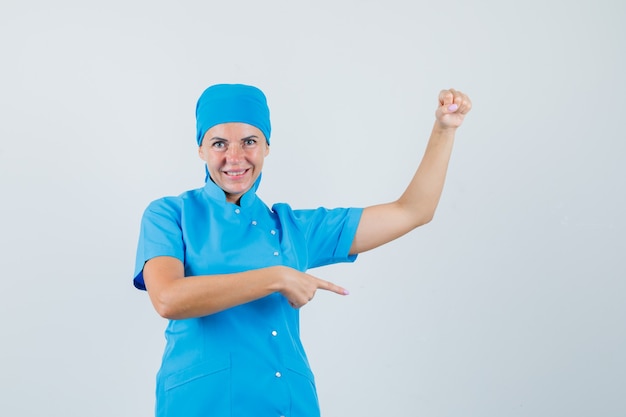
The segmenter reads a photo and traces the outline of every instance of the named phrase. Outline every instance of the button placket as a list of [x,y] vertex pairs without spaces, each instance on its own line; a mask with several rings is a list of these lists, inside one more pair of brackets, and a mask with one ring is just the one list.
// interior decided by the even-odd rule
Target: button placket
[[[270,233],[272,236],[276,236],[277,232],[275,229],[271,229],[270,232]],[[276,249],[273,253],[273,254],[274,257],[278,257],[280,254],[281,253],[277,250]]]

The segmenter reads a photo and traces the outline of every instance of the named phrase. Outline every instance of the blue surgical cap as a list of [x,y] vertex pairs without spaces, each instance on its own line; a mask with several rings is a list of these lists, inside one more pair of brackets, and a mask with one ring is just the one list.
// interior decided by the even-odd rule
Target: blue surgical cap
[[264,135],[268,144],[270,143],[271,126],[269,110],[264,93],[256,87],[242,84],[218,84],[209,87],[203,92],[198,101],[196,106],[197,142],[199,147],[207,130],[214,126],[222,123],[235,122],[247,123],[258,128]]

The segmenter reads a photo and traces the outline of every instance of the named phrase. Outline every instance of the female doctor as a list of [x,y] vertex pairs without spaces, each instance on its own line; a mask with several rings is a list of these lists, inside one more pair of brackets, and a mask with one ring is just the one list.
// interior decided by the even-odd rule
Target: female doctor
[[333,263],[354,261],[357,255],[393,240],[432,219],[442,191],[456,131],[471,108],[471,102],[465,94],[453,89],[440,91],[432,132],[420,165],[405,191],[396,201],[364,208],[345,208],[297,210],[286,204],[276,204],[270,209],[256,195],[265,158],[270,150],[271,123],[265,95],[256,87],[239,84],[217,84],[206,89],[196,104],[198,156],[206,163],[207,179],[204,187],[154,201],[146,209],[142,219],[134,279],[135,287],[147,291],[156,312],[169,321],[166,331],[166,347],[157,377],[156,412],[157,417],[233,416],[237,417],[264,416],[314,417],[320,415],[314,380],[299,334],[299,308],[310,302],[318,289],[348,295],[344,288],[306,273],[308,269]]

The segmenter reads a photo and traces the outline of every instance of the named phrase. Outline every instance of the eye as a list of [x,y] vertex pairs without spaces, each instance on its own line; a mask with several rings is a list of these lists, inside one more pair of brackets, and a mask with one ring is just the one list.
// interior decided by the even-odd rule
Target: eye
[[211,146],[212,148],[218,150],[222,150],[226,149],[227,145],[225,142],[226,141],[216,141],[211,144]]
[[248,138],[244,140],[244,146],[252,146],[256,144],[257,143],[256,139]]

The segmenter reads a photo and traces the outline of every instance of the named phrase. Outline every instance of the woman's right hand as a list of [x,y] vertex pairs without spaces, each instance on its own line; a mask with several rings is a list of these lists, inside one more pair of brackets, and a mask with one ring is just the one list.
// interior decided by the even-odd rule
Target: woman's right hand
[[287,299],[292,307],[297,309],[302,307],[314,298],[317,289],[329,291],[342,295],[349,295],[348,290],[333,283],[316,277],[289,267],[280,267],[280,287],[278,291]]

